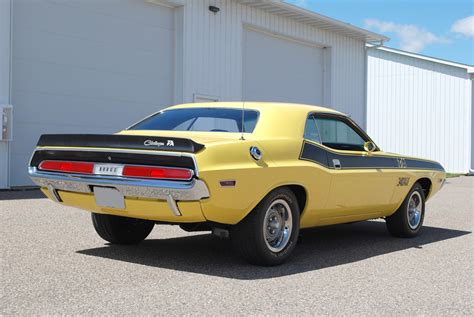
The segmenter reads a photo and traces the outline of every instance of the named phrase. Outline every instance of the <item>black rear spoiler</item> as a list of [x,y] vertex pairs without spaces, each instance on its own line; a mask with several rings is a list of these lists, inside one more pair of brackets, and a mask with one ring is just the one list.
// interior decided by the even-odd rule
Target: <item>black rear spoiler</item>
[[166,137],[146,136],[124,135],[115,134],[111,135],[85,134],[45,134],[40,137],[36,146],[72,147],[114,148],[166,151],[196,153],[203,149],[204,145],[185,138]]

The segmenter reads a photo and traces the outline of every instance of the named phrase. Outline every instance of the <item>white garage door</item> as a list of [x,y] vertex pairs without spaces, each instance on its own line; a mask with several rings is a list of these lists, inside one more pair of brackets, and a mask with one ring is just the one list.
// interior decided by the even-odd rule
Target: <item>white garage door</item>
[[51,0],[14,0],[13,5],[13,72],[12,93],[14,108],[14,138],[11,155],[11,186],[31,184],[26,172],[28,160],[40,135],[46,133],[111,133],[126,127],[145,115],[172,103],[173,99],[174,66],[174,14],[173,9],[144,1],[128,0],[101,1]]
[[268,101],[305,103],[319,105],[323,104],[323,49],[318,47],[252,30],[244,30],[243,83],[243,96],[245,101]]

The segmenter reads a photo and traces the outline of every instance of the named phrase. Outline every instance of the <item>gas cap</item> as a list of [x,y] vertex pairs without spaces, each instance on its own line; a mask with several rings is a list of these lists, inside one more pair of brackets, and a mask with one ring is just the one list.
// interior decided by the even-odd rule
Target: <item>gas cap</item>
[[259,160],[262,158],[262,153],[258,147],[254,146],[250,147],[250,154],[254,159],[258,161]]

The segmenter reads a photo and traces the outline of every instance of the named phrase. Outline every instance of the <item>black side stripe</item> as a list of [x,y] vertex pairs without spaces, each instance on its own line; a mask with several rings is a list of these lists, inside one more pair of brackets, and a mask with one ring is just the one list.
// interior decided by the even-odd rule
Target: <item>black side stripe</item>
[[444,172],[445,171],[441,164],[440,163],[427,161],[411,159],[405,159],[407,166],[407,168],[418,169],[426,169],[439,170]]
[[[333,160],[339,160],[342,169],[370,169],[374,168],[383,169],[414,169],[435,170],[444,171],[444,168],[440,164],[436,162],[412,159],[405,158],[401,156],[399,158],[380,156],[345,155],[330,151],[320,146],[304,141],[300,157],[300,159],[310,161],[318,164],[326,168],[333,169]],[[402,162],[398,161],[402,158]]]

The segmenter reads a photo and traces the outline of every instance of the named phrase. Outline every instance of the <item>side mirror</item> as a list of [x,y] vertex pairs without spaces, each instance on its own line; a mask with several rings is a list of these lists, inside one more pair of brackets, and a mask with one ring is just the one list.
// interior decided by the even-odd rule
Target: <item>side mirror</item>
[[371,153],[375,151],[376,150],[376,146],[373,142],[369,141],[368,141],[364,143],[364,150],[367,152]]

